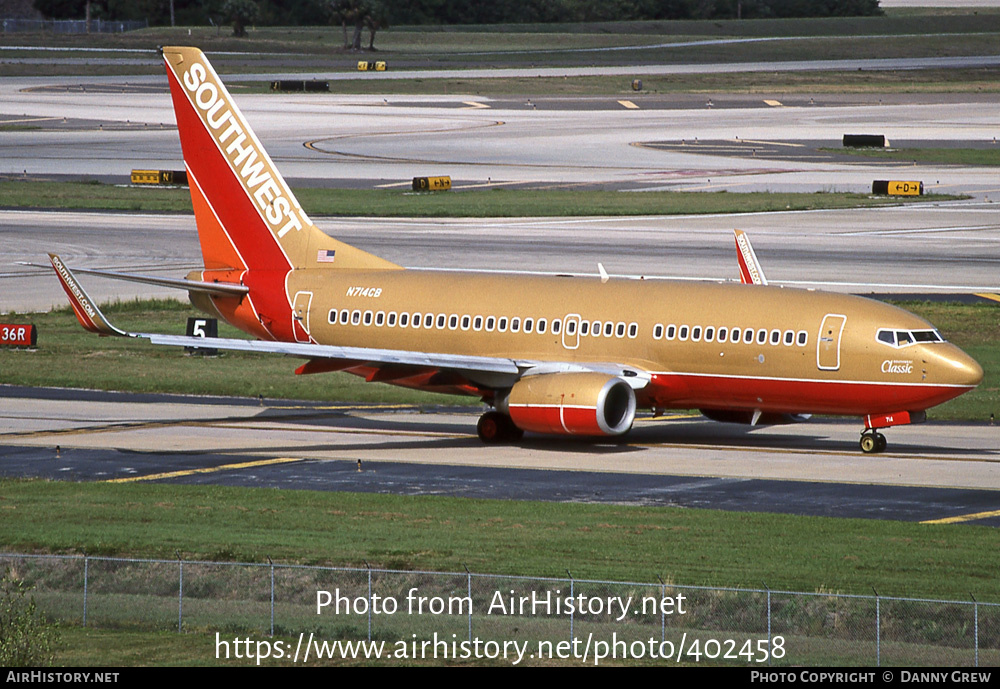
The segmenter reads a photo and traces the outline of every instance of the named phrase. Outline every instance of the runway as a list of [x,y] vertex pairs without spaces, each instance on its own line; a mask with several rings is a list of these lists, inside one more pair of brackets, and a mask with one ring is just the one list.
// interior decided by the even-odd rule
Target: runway
[[710,422],[699,417],[642,418],[625,441],[582,441],[528,436],[521,445],[483,447],[475,436],[476,411],[403,409],[299,402],[259,402],[252,400],[0,387],[0,472],[7,477],[36,476],[61,480],[198,484],[452,496],[479,498],[655,505],[875,519],[1000,525],[1000,428],[986,425],[929,424],[891,430],[888,453],[864,457],[856,448],[859,423],[826,421],[759,429]]
[[[408,267],[596,274],[598,261],[614,276],[720,280],[738,279],[732,228],[748,231],[770,282],[795,287],[855,293],[1000,293],[1000,216],[992,203],[969,202],[858,210],[692,216],[658,216],[598,218],[413,219],[316,218],[318,226],[332,236]],[[48,252],[57,251],[70,266],[138,272],[178,278],[201,265],[193,216],[91,212],[0,211],[0,224],[5,240],[0,248],[0,312],[46,310],[66,300],[51,271],[18,265],[23,262],[46,263]],[[144,296],[179,297],[178,291],[86,276],[85,286],[97,301]]]
[[[886,164],[792,156],[768,158],[692,149],[700,143],[741,140],[788,148],[805,141],[836,146],[844,133],[877,132],[897,141],[983,147],[996,137],[997,94],[903,94],[878,102],[837,98],[733,98],[711,103],[621,100],[493,99],[469,96],[383,98],[327,95],[239,95],[237,101],[286,178],[393,187],[419,175],[448,174],[465,185],[602,186],[624,190],[775,191],[870,190],[872,179],[920,179],[928,190],[973,196],[965,201],[862,210],[622,218],[410,219],[315,218],[321,229],[338,238],[408,267],[594,274],[600,261],[614,277],[736,280],[732,228],[747,230],[771,283],[848,292],[1000,292],[1000,224],[994,202],[1000,194],[1000,180],[991,169],[959,166]],[[89,480],[207,482],[234,485],[668,505],[815,515],[1000,524],[1000,446],[994,426],[930,424],[890,430],[888,453],[865,457],[856,449],[860,423],[826,421],[756,430],[694,418],[640,419],[625,442],[579,442],[530,436],[522,445],[484,448],[475,437],[476,412],[283,403],[257,407],[253,401],[122,396],[109,393],[32,391],[0,387],[0,464],[4,475]],[[44,78],[0,83],[0,115],[75,120],[34,130],[0,132],[0,174],[126,176],[133,167],[180,168],[180,150],[166,92],[141,88],[83,93],[54,89],[68,79]],[[192,215],[2,211],[0,215],[0,311],[47,309],[65,299],[50,272],[18,265],[57,250],[71,266],[128,270],[179,277],[200,264]],[[85,284],[97,301],[135,296],[176,296],[176,292],[87,278]]]

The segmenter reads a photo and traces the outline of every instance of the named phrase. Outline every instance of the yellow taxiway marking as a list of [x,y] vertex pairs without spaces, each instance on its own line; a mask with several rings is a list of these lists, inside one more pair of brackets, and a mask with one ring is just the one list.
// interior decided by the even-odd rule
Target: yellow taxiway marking
[[775,100],[765,99],[763,102],[769,106],[774,107],[783,107],[783,104],[779,101]]
[[136,482],[172,478],[190,475],[212,473],[223,471],[271,465],[303,461],[303,458],[276,458],[278,459],[261,460],[210,467],[140,476],[111,479],[104,482],[117,483]]
[[983,512],[940,519],[920,521],[923,524],[947,524],[958,523],[983,519],[1000,516],[1000,509],[993,511]]
[[492,106],[482,103],[473,101],[464,101],[463,104],[469,106],[470,108],[483,109],[488,109]]
[[624,107],[628,109],[639,109],[639,106],[633,102],[628,100],[619,100],[618,103]]
[[974,295],[986,299],[1000,302],[1000,295],[996,294],[986,293],[977,293]]

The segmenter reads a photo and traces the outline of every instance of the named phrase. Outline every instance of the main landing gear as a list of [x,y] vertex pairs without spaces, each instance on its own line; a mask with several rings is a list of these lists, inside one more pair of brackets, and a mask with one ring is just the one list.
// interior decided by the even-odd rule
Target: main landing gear
[[495,444],[519,441],[525,432],[516,426],[508,415],[495,411],[490,411],[483,414],[480,418],[477,425],[477,432],[480,439],[484,444]]
[[872,428],[862,432],[860,440],[860,447],[862,451],[867,454],[874,453],[881,453],[887,448],[887,442],[885,436],[877,431],[877,429]]

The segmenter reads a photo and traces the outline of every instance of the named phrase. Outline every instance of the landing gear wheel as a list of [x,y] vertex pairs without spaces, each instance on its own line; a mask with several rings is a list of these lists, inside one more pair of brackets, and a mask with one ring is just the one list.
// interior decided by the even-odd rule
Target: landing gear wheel
[[884,435],[878,433],[874,430],[862,432],[860,443],[861,451],[867,454],[872,453],[881,453],[887,448],[887,441]]
[[501,442],[502,436],[502,414],[493,411],[482,414],[477,424],[477,433],[481,441],[485,444],[495,444]]
[[523,438],[523,430],[517,427],[509,416],[495,411],[485,412],[481,417],[477,425],[477,433],[481,441],[485,444],[495,444],[507,442],[515,442]]
[[863,453],[873,453],[877,452],[877,442],[873,433],[865,433],[861,435],[860,443],[860,447]]

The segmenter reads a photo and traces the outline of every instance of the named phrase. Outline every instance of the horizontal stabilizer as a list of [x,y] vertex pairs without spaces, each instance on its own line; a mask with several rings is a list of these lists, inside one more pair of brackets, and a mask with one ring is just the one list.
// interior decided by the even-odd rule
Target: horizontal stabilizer
[[[220,296],[242,296],[248,293],[249,289],[242,284],[196,281],[185,279],[166,278],[94,269],[72,268],[73,272],[95,275],[106,278],[127,281],[195,292],[213,294]],[[42,265],[28,262],[21,262],[20,265],[43,268],[48,268]]]

